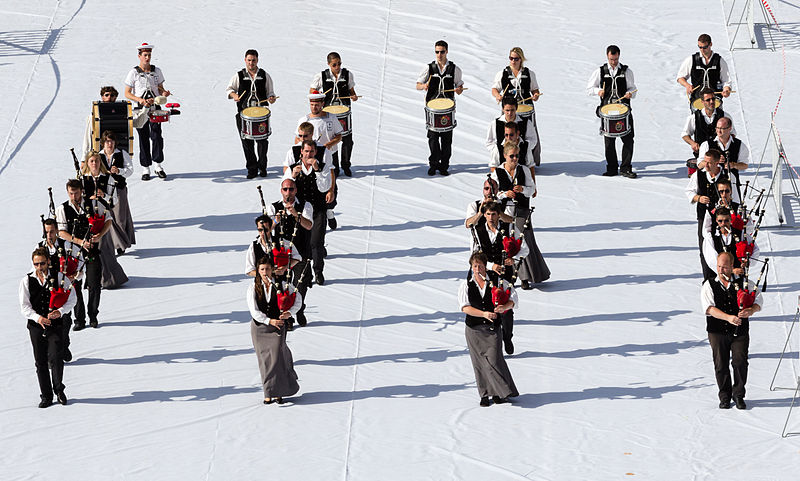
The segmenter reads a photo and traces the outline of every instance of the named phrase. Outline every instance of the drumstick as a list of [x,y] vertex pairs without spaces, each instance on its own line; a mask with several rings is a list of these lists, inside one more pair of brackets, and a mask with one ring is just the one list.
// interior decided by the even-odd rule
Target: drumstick
[[[261,104],[269,101],[269,99],[264,99],[266,100],[262,100],[257,103]],[[276,100],[281,97],[279,96],[276,96],[274,97]]]
[[500,103],[502,99],[505,95],[505,93],[508,88],[510,84],[506,86],[500,95],[501,99],[497,101]]
[[[528,100],[532,100],[533,99],[533,95],[529,97],[524,99],[519,100],[519,102],[524,102]],[[539,96],[543,95],[543,93],[542,92],[538,92]]]
[[[717,92],[713,92],[716,94],[723,94],[724,92],[725,91],[721,91]],[[730,93],[736,93],[736,91],[731,90]]]
[[[440,91],[443,93],[449,92],[453,92],[457,90],[456,88],[452,89],[448,89]],[[469,89],[465,87],[461,89],[463,90],[467,90]]]
[[352,99],[355,98],[361,98],[364,96],[360,95],[351,95],[349,96],[339,96],[339,98],[348,98]]

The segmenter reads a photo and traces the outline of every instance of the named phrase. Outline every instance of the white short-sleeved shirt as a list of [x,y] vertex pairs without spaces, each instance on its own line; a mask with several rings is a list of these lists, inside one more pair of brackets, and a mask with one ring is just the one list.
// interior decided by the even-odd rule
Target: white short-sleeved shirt
[[143,97],[148,90],[155,96],[159,95],[158,86],[164,83],[165,79],[160,68],[151,66],[151,72],[139,72],[136,67],[129,72],[124,81],[124,85],[131,87],[133,95],[139,97]]

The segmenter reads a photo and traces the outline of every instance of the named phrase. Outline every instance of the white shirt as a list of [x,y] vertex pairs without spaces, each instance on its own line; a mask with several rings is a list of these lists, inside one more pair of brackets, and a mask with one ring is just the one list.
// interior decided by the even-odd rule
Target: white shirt
[[[684,125],[681,137],[688,136],[693,137],[696,130],[695,115],[693,111],[687,118]],[[705,109],[701,109],[702,114],[701,118],[705,121],[706,125],[711,125],[714,115],[713,111],[711,117],[707,116]],[[724,117],[731,119],[731,134],[734,135],[736,134],[735,128],[733,126],[732,120],[728,112],[724,112]]]
[[[459,310],[460,310],[467,306],[471,306],[468,296],[468,280],[464,280],[460,283],[458,294]],[[513,302],[512,308],[518,308],[518,296],[517,292],[511,284],[503,280],[500,280],[503,289],[510,289],[510,295],[509,300]],[[475,281],[475,284],[482,298],[484,296],[489,285],[488,280],[482,289]]]
[[131,87],[133,95],[137,97],[143,97],[147,91],[151,92],[153,96],[159,96],[159,91],[158,86],[163,84],[165,79],[160,68],[151,66],[150,72],[138,72],[136,68],[132,69],[125,78],[124,83],[127,87]]
[[[334,86],[334,97],[336,97],[336,92],[340,96],[350,96],[350,89],[355,88],[354,76],[352,71],[348,70],[348,80],[345,91],[340,91],[339,89],[341,81],[340,76],[334,76],[329,68],[325,72],[331,79],[335,79]],[[322,76],[322,71],[315,74],[309,87],[311,89],[315,89],[321,92],[323,87]]]
[[[313,207],[310,202],[306,202],[300,215],[301,217],[305,218],[311,222],[313,227]],[[272,217],[274,223],[276,220],[276,214],[275,207],[271,203],[266,205],[266,210],[267,210],[266,214]],[[297,205],[297,201],[295,201],[295,208]]]
[[[239,77],[238,72],[231,78],[226,89],[226,97],[229,97],[231,93],[238,93],[240,85],[239,84]],[[273,97],[275,94],[272,80],[270,75],[264,71],[265,77],[265,89],[268,97]],[[256,93],[255,80],[259,78],[257,73],[255,77],[245,70],[251,81],[251,85],[252,99],[257,98]],[[263,101],[267,99],[258,99],[258,101]]]
[[[490,158],[489,167],[495,167],[503,163],[504,159],[501,159],[501,153],[497,147],[496,124],[496,120],[501,120],[505,121],[505,115],[500,115],[490,122],[487,129],[487,136],[485,141],[485,145],[490,154]],[[528,146],[531,150],[530,156],[526,154],[526,162],[531,164],[532,152],[538,142],[538,138],[532,121],[530,118],[525,121],[526,126],[525,130],[526,132],[524,140],[528,142]],[[514,121],[517,122],[524,119],[517,114]],[[504,138],[502,143],[504,146],[506,141]]]
[[[600,68],[595,68],[590,76],[586,89],[589,96],[597,96],[599,92],[601,84],[601,79]],[[631,69],[627,68],[625,72],[625,76],[627,88],[626,92],[619,93],[620,98],[626,94],[626,93],[631,92],[631,98],[635,98],[637,89],[634,80],[634,76]],[[617,74],[620,64],[618,64],[616,68],[612,68],[610,64],[606,63],[610,73],[613,77]]]
[[[246,275],[256,270],[256,262],[258,261],[255,257],[255,252],[253,242],[251,242],[248,247],[245,263],[245,270],[244,272]],[[291,259],[300,262],[302,258],[292,242],[287,239],[281,239],[278,245],[273,237],[272,241],[276,248],[283,247],[291,251]],[[261,241],[260,236],[255,240],[258,240],[261,247],[267,253],[271,252],[271,249],[269,248]]]
[[[688,55],[681,64],[677,75],[677,79],[684,79],[690,82],[693,62],[693,55]],[[720,83],[722,81],[723,87],[731,87],[731,84],[727,64],[724,58],[720,55],[719,72]],[[705,57],[701,54],[701,61],[704,65],[708,65],[708,62]],[[712,88],[717,88],[717,86],[709,86]]]
[[[344,131],[341,124],[336,116],[327,112],[322,112],[322,117],[310,117],[310,113],[298,119],[296,133],[299,129],[300,124],[307,122],[311,123],[314,127],[313,140],[319,145],[325,145],[335,137]],[[324,160],[327,165],[332,165],[332,150],[326,148]],[[338,149],[338,145],[334,148]]]
[[[462,72],[459,66],[455,66],[453,74],[454,87],[456,88],[463,85],[462,76]],[[429,66],[430,65],[426,64],[418,76],[417,83],[424,84],[429,81]],[[435,64],[438,68],[439,74],[443,74],[451,62],[449,61],[445,64],[444,70],[436,61]],[[443,90],[443,80],[440,86],[440,90]]]
[[[322,169],[316,172],[316,176],[315,176],[317,188],[319,191],[324,193],[329,191],[332,185],[332,164],[326,162]],[[299,164],[302,171],[306,176],[310,175],[313,170],[313,167],[307,167],[301,160]],[[283,179],[294,179],[292,173],[292,169],[287,169],[284,174]]]
[[[536,190],[536,187],[530,174],[530,171],[525,171],[525,177],[523,185],[522,183],[523,190],[521,193],[517,193],[517,195],[521,195],[530,198]],[[507,207],[506,205],[505,213],[513,217],[514,215],[514,208],[513,201],[509,201]],[[491,178],[498,182],[499,185],[497,170],[504,169],[502,163],[495,171],[491,173]],[[507,198],[506,193],[507,192],[500,190],[497,195],[497,199],[501,201]]]
[[[713,227],[713,224],[715,224],[715,216],[711,214],[710,210],[706,210],[703,222],[703,236],[711,235]],[[755,225],[752,217],[750,217],[745,224],[743,231],[749,241],[751,241],[751,236],[746,232],[753,232]]]
[[[708,308],[715,305],[713,290],[709,281],[705,281],[702,286],[701,291],[701,307],[704,314],[708,311]],[[761,292],[759,290],[753,303],[763,307],[763,300]],[[752,281],[748,281],[747,291],[753,292],[756,287]],[[720,277],[716,277],[716,281],[721,284],[722,284]],[[712,265],[716,266],[716,258]]]
[[[523,240],[520,246],[520,250],[515,256],[511,257],[516,260],[529,254],[529,249],[527,243]],[[486,229],[490,243],[494,243],[500,233],[500,230],[493,232],[489,229],[488,222],[486,225]],[[480,249],[479,245],[476,241],[477,235],[477,231],[471,240],[471,251],[474,252]],[[520,233],[515,230],[514,234],[509,236],[515,239],[520,239]],[[487,264],[487,269],[492,270],[495,264],[490,261]]]
[[[19,293],[20,311],[24,318],[37,321],[39,317],[32,305],[30,299],[30,293],[28,279],[30,276],[26,275],[20,282],[18,293]],[[76,295],[71,283],[63,274],[59,273],[59,285],[63,280],[63,288],[70,291],[67,300],[63,306],[58,309],[63,315],[68,314],[74,307],[77,301]],[[47,281],[47,277],[43,280],[39,278],[34,270],[32,277],[38,281],[40,286],[44,286]]]
[[[119,169],[119,173],[115,175],[119,175],[126,178],[131,176],[133,172],[133,165],[131,156],[129,155],[127,151],[120,149],[116,149],[112,155],[116,155],[117,152],[121,152],[123,159],[123,167]],[[106,157],[110,167],[112,160],[110,157],[107,157],[104,150],[99,153]]]
[[[259,309],[256,302],[255,287],[255,282],[248,284],[247,293],[247,304],[252,317],[254,320],[263,324],[268,324],[270,320],[266,314]],[[294,288],[290,283],[288,290],[290,292],[294,292],[296,297],[293,305],[289,310],[293,318],[296,318],[297,313],[302,305],[302,295],[294,289]],[[270,299],[271,294],[273,287],[272,283],[263,287],[263,291],[266,299]]]
[[[713,233],[709,232],[704,234],[704,237],[702,251],[703,256],[708,266],[716,266],[717,258],[719,252],[716,251],[714,244],[714,238]],[[732,234],[730,233],[726,235],[719,233],[724,245],[728,246],[729,252],[735,256],[736,254],[736,243],[731,244],[732,240]],[[754,244],[753,252],[750,257],[753,258],[759,258],[760,254],[758,247]]]
[[[698,175],[705,175],[709,181],[714,182],[718,179],[722,172],[721,169],[717,175],[712,177],[708,171],[704,170],[697,170],[690,178],[684,192],[689,202],[695,205],[694,196],[699,194]],[[738,204],[740,203],[738,191],[733,185],[731,200]],[[735,179],[731,179],[731,183],[735,183]]]
[[[743,141],[740,146],[737,162],[749,164],[750,158],[749,149]],[[733,142],[734,136],[729,136],[728,142],[723,145],[718,138],[712,140],[714,148],[723,151],[727,150]],[[708,142],[703,142],[698,149],[698,159],[703,159],[706,153],[711,147]]]
[[[499,71],[494,78],[491,88],[495,89],[500,93],[502,93],[502,80],[506,73],[505,68],[504,70]],[[521,76],[524,68],[521,68],[518,74],[514,75],[510,82],[510,89],[521,90]],[[530,76],[530,92],[540,89],[534,72],[532,69],[528,68]]]

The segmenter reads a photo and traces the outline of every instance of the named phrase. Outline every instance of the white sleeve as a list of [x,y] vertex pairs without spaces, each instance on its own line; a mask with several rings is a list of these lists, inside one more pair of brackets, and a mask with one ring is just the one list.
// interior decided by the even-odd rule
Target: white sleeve
[[[518,260],[518,259],[526,257],[530,252],[530,250],[528,246],[526,241],[523,239],[520,246],[520,250],[513,258]],[[515,233],[515,234],[514,238],[518,239],[520,237],[519,233]]]
[[707,235],[712,235],[712,230],[714,221],[709,211],[707,209],[704,216],[702,232],[704,236]]
[[[136,69],[131,69],[128,73],[124,81],[124,85],[133,89],[135,86],[135,79],[137,74]],[[136,94],[135,91],[134,94]]]
[[494,118],[489,124],[487,129],[487,133],[485,143],[487,149],[491,154],[493,150],[497,150],[496,140],[497,140],[496,136],[496,132],[495,125],[496,121]]
[[93,119],[93,115],[91,113],[87,118],[82,148],[82,154],[81,158],[85,158],[87,153],[92,149],[92,139]]
[[499,93],[503,93],[502,90],[502,79],[504,72],[504,70],[500,70],[495,76],[492,83],[491,88],[496,89]]
[[600,68],[595,68],[592,72],[587,83],[586,91],[589,96],[597,96],[599,92],[600,88]]
[[530,148],[531,148],[531,153],[538,143],[538,139],[535,128],[531,119],[529,119],[525,122],[527,123],[525,140],[527,141]]
[[229,97],[231,93],[238,93],[239,87],[239,80],[238,73],[235,73],[229,82],[229,83],[226,89],[226,97]]
[[454,70],[454,76],[453,74],[454,81],[455,88],[463,86],[462,75],[462,70],[457,65]]
[[126,150],[119,149],[122,154],[123,158],[123,168],[119,170],[119,174],[126,178],[131,176],[133,172],[133,163],[131,157]]
[[692,56],[690,55],[684,59],[680,66],[678,71],[676,80],[682,78],[687,80],[691,77]]
[[20,311],[24,318],[37,321],[40,315],[35,312],[30,301],[30,295],[28,283],[28,276],[25,276],[21,281],[19,287],[19,293]]
[[312,222],[312,226],[313,224],[313,215],[314,211],[313,207],[310,202],[306,202],[304,206],[303,210],[301,214],[302,216]]
[[687,198],[691,204],[695,204],[694,197],[698,192],[698,181],[697,176],[701,173],[705,174],[703,171],[697,170],[690,178],[688,183],[684,191]]
[[290,147],[285,157],[283,164],[284,167],[291,167],[294,162],[293,149]]
[[427,63],[420,72],[416,81],[417,83],[424,84],[428,81],[429,77],[429,66]]
[[58,229],[62,231],[66,231],[68,227],[67,219],[65,212],[65,208],[63,204],[58,204],[55,210],[55,214],[56,220],[58,224]]
[[[759,290],[754,300],[754,304],[756,304],[763,308],[763,297],[761,291]],[[752,281],[748,281],[748,288],[751,292],[755,292],[758,286],[755,285]]]
[[510,299],[513,303],[512,309],[518,309],[519,305],[519,300],[517,290],[512,286],[514,285],[503,286],[510,290],[510,294],[509,301]]
[[462,280],[459,286],[458,294],[459,310],[463,309],[463,307],[470,306],[468,295],[468,281]]
[[245,264],[245,268],[244,272],[246,275],[251,272],[256,270],[255,262],[256,262],[253,243],[251,242],[248,247],[246,255]]
[[349,74],[349,78],[347,88],[349,89],[353,89],[355,86],[354,76],[352,72],[348,69]]
[[743,141],[740,146],[740,149],[737,161],[742,163],[749,164],[750,162],[750,155],[749,150],[747,146]]
[[705,155],[708,150],[709,150],[710,146],[708,141],[704,141],[706,142],[701,143],[699,148],[698,151],[698,162],[704,160]]
[[626,84],[627,88],[626,93],[631,93],[631,99],[636,98],[638,88],[636,87],[634,77],[633,71],[629,68],[625,72]]
[[274,97],[275,95],[273,81],[270,75],[265,71],[264,71],[266,83],[266,87],[267,97]]
[[314,76],[309,86],[309,89],[315,89],[321,91],[322,89],[323,82],[322,81],[322,72],[317,72]]
[[164,77],[162,69],[158,67],[155,68],[154,77],[154,81],[155,79],[156,86],[161,85],[165,82],[165,77]]
[[702,254],[705,261],[708,266],[712,270],[716,268],[717,260],[716,262],[717,253],[714,247],[713,238],[711,234],[705,235],[704,233],[704,237],[702,247]]
[[522,194],[526,197],[531,197],[535,190],[535,186],[529,168],[525,168],[525,181],[523,185],[523,189]]
[[332,171],[330,163],[326,163],[324,167],[320,171],[316,173],[316,182],[317,188],[320,192],[324,193],[329,191],[332,185]]
[[332,137],[342,134],[343,130],[344,130],[341,123],[336,116],[332,114],[328,114],[329,119],[330,120],[333,126],[333,130]]
[[70,313],[75,306],[77,302],[77,296],[75,290],[72,285],[68,279],[64,279],[65,285],[64,287],[70,290],[67,300],[58,310],[61,312],[62,316]]
[[478,209],[476,204],[477,203],[473,201],[468,204],[466,214],[466,218],[470,218],[471,217],[478,213]]
[[711,281],[705,281],[701,288],[701,305],[703,316],[707,312],[708,308],[715,305],[714,296],[712,288],[710,284]]
[[681,135],[682,139],[685,136],[693,136],[696,130],[695,121],[695,117],[694,112],[687,117]]
[[290,308],[289,311],[292,317],[296,318],[298,312],[301,308],[303,303],[303,299],[302,294],[298,291],[292,286],[292,290],[295,294],[295,300],[293,304]]
[[259,310],[256,303],[255,292],[255,283],[251,282],[248,286],[247,291],[247,302],[248,308],[253,319],[260,323],[267,324],[269,323],[269,319],[266,314],[265,314]]
[[729,71],[727,63],[725,59],[720,56],[720,80],[723,84],[723,88],[726,87],[732,87]]
[[533,70],[529,69],[528,69],[530,76],[530,91],[533,92],[536,90],[539,90],[539,86],[536,75]]

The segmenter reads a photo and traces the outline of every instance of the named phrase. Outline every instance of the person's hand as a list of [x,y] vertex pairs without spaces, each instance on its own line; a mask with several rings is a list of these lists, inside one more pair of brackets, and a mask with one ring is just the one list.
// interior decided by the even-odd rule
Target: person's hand
[[148,107],[153,105],[154,103],[154,99],[152,98],[148,98],[150,99],[143,99],[143,101],[144,105],[148,106]]
[[172,93],[168,90],[164,90],[162,93],[163,96],[165,97],[169,97],[171,94]]
[[497,318],[497,314],[495,312],[487,311],[483,311],[483,317],[487,319],[488,320],[494,320]]
[[534,102],[538,100],[541,94],[542,93],[537,92],[532,95],[532,99]]
[[512,266],[514,262],[512,258],[506,258],[503,262],[504,265],[508,266]]
[[48,314],[47,318],[51,320],[55,320],[61,317],[62,315],[60,311],[60,310],[57,309],[52,311]]
[[694,152],[698,152],[699,151],[699,147],[700,145],[696,142],[692,140],[691,139],[689,146],[690,144],[690,146]]
[[742,323],[741,319],[737,316],[731,315],[727,321],[731,324],[736,326],[740,326]]
[[494,264],[492,268],[492,270],[499,274],[503,275],[504,270],[503,266],[502,266],[498,264]]
[[45,317],[41,316],[40,315],[37,321],[43,328],[51,325],[51,323],[49,319]]
[[744,273],[744,269],[740,268],[735,268],[734,267],[733,272],[736,276],[742,276]]
[[519,185],[515,185],[513,188],[513,192],[518,193],[524,192],[523,191],[523,186]]
[[241,100],[241,96],[238,93],[234,92],[233,92],[231,97],[235,102],[239,102]]
[[270,324],[277,328],[281,329],[285,321],[281,318],[276,318],[278,319],[270,319],[269,324]]
[[455,93],[461,95],[463,91],[464,87],[462,86],[460,86],[455,88]]
[[274,96],[271,96],[267,99],[270,104],[276,103],[274,102],[278,99]]
[[687,96],[691,96],[691,93],[692,95],[694,89],[693,88],[690,84],[687,83],[686,87],[685,85],[685,89]]
[[604,89],[600,89],[598,92],[598,96],[602,98],[604,95]]
[[282,311],[279,317],[280,320],[282,321],[287,319],[291,317],[291,313],[287,310],[288,311]]
[[756,311],[753,307],[750,307],[740,310],[738,314],[738,318],[748,318],[752,316]]
[[111,173],[114,174],[119,174],[119,168],[115,166],[112,166],[110,170]]
[[286,211],[291,215],[296,218],[298,217],[298,214],[295,208],[294,204],[289,204],[291,205],[286,206]]
[[501,314],[507,311],[508,309],[505,308],[504,305],[498,305],[500,306],[496,306],[494,310],[495,313]]
[[710,198],[707,196],[701,196],[698,198],[698,202],[704,204],[708,205],[710,202]]
[[626,99],[631,99],[632,97],[632,92],[626,92],[626,94],[621,98]]
[[332,203],[334,199],[334,192],[330,191],[329,190],[326,194],[325,201],[326,199],[326,203]]
[[296,179],[302,171],[302,163],[298,163],[292,170],[292,177]]
[[509,190],[505,192],[506,197],[509,198],[513,199],[516,197],[516,193],[512,190]]

